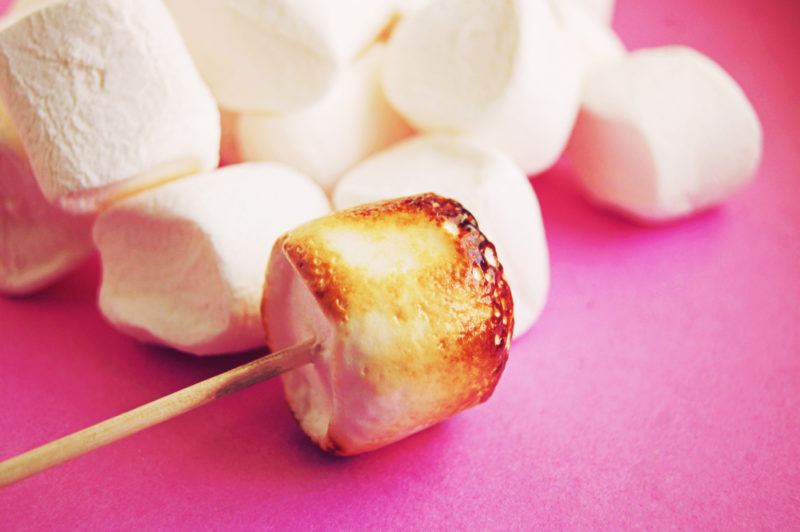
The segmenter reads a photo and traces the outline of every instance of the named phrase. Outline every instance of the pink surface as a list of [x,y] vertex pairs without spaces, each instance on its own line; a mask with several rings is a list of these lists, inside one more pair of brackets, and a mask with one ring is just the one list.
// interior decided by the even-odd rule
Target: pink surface
[[[284,403],[278,382],[271,382],[214,404],[0,492],[0,529],[187,529],[192,528],[433,529],[621,528],[795,529],[800,527],[800,106],[800,3],[795,0],[620,0],[616,27],[631,48],[676,42],[692,45],[714,57],[738,79],[754,101],[765,126],[765,159],[757,182],[723,208],[666,228],[642,229],[591,209],[574,193],[563,165],[537,180],[552,251],[553,283],[549,307],[535,329],[515,343],[505,376],[491,401],[428,431],[380,451],[353,459],[334,459],[315,450],[296,427]],[[0,300],[0,458],[11,455],[219,372],[244,359],[197,360],[169,351],[140,346],[107,327],[93,306],[99,268],[91,263],[54,288],[30,300]]]

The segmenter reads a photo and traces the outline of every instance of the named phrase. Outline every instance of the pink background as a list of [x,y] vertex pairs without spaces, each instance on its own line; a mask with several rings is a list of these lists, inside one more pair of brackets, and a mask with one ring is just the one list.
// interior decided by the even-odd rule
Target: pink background
[[[552,250],[553,283],[549,307],[533,330],[515,343],[505,376],[490,402],[410,439],[360,458],[336,459],[318,452],[295,426],[275,381],[226,399],[0,492],[0,529],[82,528],[93,529],[285,528],[338,529],[415,528],[521,529],[534,528],[800,528],[800,79],[800,2],[793,0],[620,0],[615,25],[630,48],[678,42],[693,45],[716,59],[739,80],[753,100],[765,127],[765,157],[757,182],[722,208],[676,225],[645,229],[593,210],[576,195],[564,164],[536,180]],[[0,458],[9,456],[150,400],[242,362],[245,357],[198,360],[166,350],[143,347],[107,327],[93,305],[99,268],[93,261],[60,284],[31,300],[0,300]]]

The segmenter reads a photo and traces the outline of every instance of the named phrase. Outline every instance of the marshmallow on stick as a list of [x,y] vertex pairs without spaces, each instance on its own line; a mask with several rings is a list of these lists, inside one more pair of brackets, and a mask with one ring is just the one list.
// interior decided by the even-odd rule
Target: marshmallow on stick
[[342,209],[369,202],[430,191],[457,200],[479,219],[482,230],[495,245],[514,298],[515,314],[515,336],[524,333],[538,317],[545,305],[549,282],[548,250],[538,200],[526,176],[503,154],[469,140],[439,135],[431,135],[411,139],[367,159],[343,176],[333,195],[334,208]]
[[761,156],[762,132],[758,117],[743,91],[721,67],[698,52],[680,45],[638,51],[617,62],[609,63],[591,72],[586,81],[582,111],[569,150],[569,156],[587,194],[597,202],[639,220],[657,222],[681,217],[721,202],[753,178]]
[[287,398],[303,429],[322,449],[340,454],[354,454],[372,450],[412,434],[489,398],[502,374],[510,345],[514,306],[491,243],[481,234],[473,217],[453,200],[429,194],[364,207],[311,222],[281,237],[273,248],[264,300],[267,334],[273,346],[306,335],[286,348],[9,459],[0,462],[0,488],[282,373]]
[[20,142],[15,129],[4,109],[0,105],[0,293],[15,295],[24,295],[32,293],[58,280],[84,260],[92,252],[91,231],[92,217],[71,215],[48,203],[40,191],[26,154]]
[[176,177],[215,167],[218,161],[219,139],[219,114],[212,97],[200,77],[162,0],[72,0],[50,5],[25,17],[0,33],[0,93],[20,136],[42,190],[47,199],[75,211],[92,211],[116,197]]
[[317,185],[308,178],[285,166],[269,163],[253,163],[234,166],[180,180],[121,201],[100,215],[93,234],[102,259],[103,277],[98,303],[105,317],[119,329],[141,340],[162,344],[199,355],[235,352],[263,345],[263,337],[259,311],[269,248],[263,243],[273,241],[282,233],[296,225],[329,212],[329,203]]
[[343,172],[366,157],[410,135],[411,129],[386,101],[380,83],[380,72],[385,55],[385,46],[377,44],[346,70],[326,96],[316,103],[301,110],[285,114],[243,114],[238,117],[235,132],[239,157],[246,161],[261,160],[282,162],[294,167],[313,178],[325,189],[329,191]]
[[284,375],[284,388],[289,405],[304,431],[323,449],[339,454],[350,455],[372,450],[424,429],[464,409],[484,401],[491,395],[505,365],[513,327],[513,302],[493,245],[482,235],[474,218],[457,202],[429,194],[344,210],[291,231],[276,242],[270,261],[262,310],[270,349],[279,350],[313,336],[320,342],[320,352],[315,362]]
[[179,26],[198,66],[221,106],[229,110],[285,112],[307,106],[321,98],[334,83],[341,70],[378,37],[391,20],[395,9],[395,0],[222,0],[166,0]]
[[391,37],[383,79],[388,99],[413,125],[424,131],[458,132],[472,136],[498,148],[507,154],[528,174],[540,172],[553,164],[563,151],[577,115],[583,69],[573,42],[560,26],[550,3],[543,0],[436,0],[401,21]]

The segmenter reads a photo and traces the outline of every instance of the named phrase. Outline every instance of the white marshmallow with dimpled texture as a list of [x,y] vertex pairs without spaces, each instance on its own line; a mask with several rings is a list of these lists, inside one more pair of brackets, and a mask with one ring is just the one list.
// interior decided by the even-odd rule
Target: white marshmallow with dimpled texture
[[549,285],[549,267],[548,250],[538,200],[526,176],[507,157],[493,149],[465,139],[440,135],[428,135],[411,139],[366,160],[344,175],[333,195],[334,208],[343,209],[370,202],[426,192],[432,192],[454,199],[462,204],[475,216],[483,231],[495,245],[513,295],[515,310],[515,336],[524,333],[539,316],[545,304]]
[[199,355],[235,352],[263,345],[264,341],[260,315],[260,305],[266,268],[272,244],[280,234],[303,222],[327,214],[330,210],[326,196],[312,180],[285,166],[271,163],[252,163],[230,166],[210,173],[189,177],[123,200],[101,214],[95,226],[94,237],[102,259],[103,277],[98,303],[105,317],[120,330],[144,341],[162,344]]
[[1,104],[0,106],[0,293],[12,295],[26,295],[48,286],[70,272],[92,252],[91,231],[92,218],[87,216],[77,216],[66,213],[51,204],[43,197],[15,129]]
[[261,160],[282,162],[294,167],[313,178],[325,189],[329,191],[343,172],[368,156],[412,134],[410,127],[387,103],[380,85],[380,71],[385,53],[384,45],[376,45],[356,63],[348,69],[329,93],[313,106],[292,113],[272,115],[244,114],[239,116],[236,131],[238,156],[243,160]]
[[537,173],[549,167],[558,159],[566,144],[578,110],[582,69],[574,44],[560,26],[550,3],[542,0],[437,0],[401,21],[391,38],[383,79],[388,99],[412,124],[422,130],[464,133],[496,147],[510,156],[527,173]]
[[219,114],[211,95],[198,74],[172,20],[161,0],[73,0],[45,7],[0,32],[0,92],[25,147],[40,186],[48,199],[74,211],[91,211],[119,195],[178,176],[215,167],[219,158]]
[[394,0],[236,0],[167,0],[167,6],[171,9],[198,66],[220,104],[227,109],[239,111],[290,111],[309,105],[322,97],[334,83],[342,69],[373,41],[389,23],[394,13]]
[[601,204],[643,221],[664,221],[684,216],[721,202],[753,178],[761,156],[762,132],[757,115],[741,88],[721,67],[697,51],[680,45],[637,51],[618,61],[594,70],[587,79],[582,110],[569,150],[569,157],[588,195]]

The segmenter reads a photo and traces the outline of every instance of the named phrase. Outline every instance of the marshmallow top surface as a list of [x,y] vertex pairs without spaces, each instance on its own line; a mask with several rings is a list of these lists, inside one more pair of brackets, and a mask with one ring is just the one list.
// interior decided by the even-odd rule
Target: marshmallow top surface
[[572,159],[590,194],[599,201],[616,207],[644,220],[663,220],[685,215],[721,201],[752,178],[760,160],[762,144],[762,130],[755,111],[741,88],[720,66],[699,52],[681,45],[636,51],[622,60],[604,65],[590,73],[585,84],[582,116],[576,131],[576,146],[570,149]]
[[436,0],[401,21],[390,40],[383,80],[388,99],[411,124],[423,131],[458,133],[466,134],[499,149],[511,157],[527,174],[538,173],[554,163],[565,147],[578,111],[583,68],[575,42],[560,25],[550,3],[542,0]]
[[286,166],[270,163],[250,163],[226,167],[211,173],[194,176],[159,187],[122,201],[101,214],[95,227],[95,240],[102,257],[104,277],[100,293],[100,306],[106,316],[118,327],[144,340],[168,345],[194,354],[213,354],[239,351],[260,345],[264,341],[259,311],[264,277],[271,246],[279,235],[296,225],[329,212],[328,200],[314,182]]
[[496,150],[467,139],[442,135],[425,135],[401,143],[364,161],[343,176],[333,195],[334,208],[341,209],[380,200],[429,192],[452,198],[459,202],[476,217],[482,230],[495,245],[514,297],[515,309],[515,335],[526,331],[540,314],[545,304],[549,283],[549,256],[538,200],[526,176],[507,157]]
[[220,104],[227,109],[238,111],[292,111],[311,104],[323,96],[334,82],[342,68],[353,60],[388,24],[393,13],[393,2],[388,0],[254,0],[166,0],[200,69]]
[[[0,91],[19,133],[45,196],[76,210],[97,208],[87,197],[101,189],[144,175],[152,182],[175,176],[162,173],[199,171],[217,166],[219,141],[219,116],[215,103],[196,70],[170,16],[160,0],[73,0],[48,6],[13,24],[0,34]],[[80,195],[86,195],[86,205],[81,204]]]
[[314,104],[298,111],[282,114],[260,114],[250,113],[239,115],[236,122],[235,131],[239,156],[244,160],[269,160],[283,162],[314,178],[326,191],[330,191],[342,173],[369,155],[411,134],[409,126],[389,105],[384,96],[380,82],[380,72],[385,56],[385,46],[377,43],[345,70],[328,93]]
[[400,439],[488,398],[500,377],[510,345],[514,314],[511,296],[493,247],[478,230],[474,218],[457,203],[431,194],[369,205],[331,215],[297,228],[277,241],[269,264],[263,310],[269,347],[276,351],[311,333],[323,344],[320,361],[283,376],[288,403],[305,431],[323,449],[341,454],[354,454],[371,450]]

